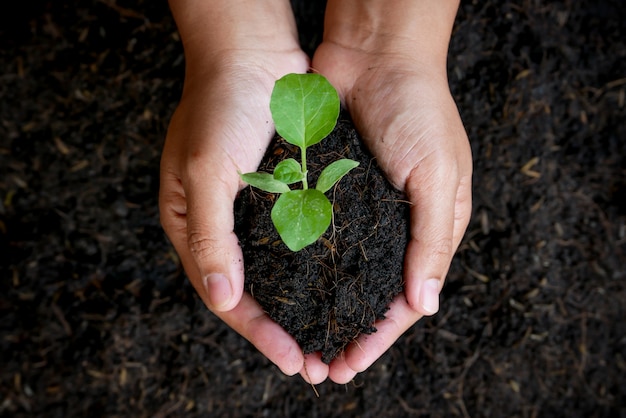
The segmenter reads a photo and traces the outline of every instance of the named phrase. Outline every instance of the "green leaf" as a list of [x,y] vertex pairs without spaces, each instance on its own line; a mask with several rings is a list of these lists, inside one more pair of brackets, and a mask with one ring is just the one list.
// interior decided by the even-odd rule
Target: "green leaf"
[[332,132],[336,124],[340,108],[340,102],[337,91],[324,77],[318,74],[288,74],[276,81],[271,97],[270,108],[277,132],[288,142],[304,149],[319,142]]
[[278,180],[286,184],[291,184],[302,180],[304,176],[301,165],[294,159],[290,158],[282,161],[278,163],[274,170],[273,177]]
[[262,172],[251,172],[253,173],[240,174],[241,179],[245,182],[255,187],[270,193],[285,193],[291,190],[288,185],[274,178],[271,174]]
[[359,165],[359,162],[349,159],[341,159],[330,164],[323,170],[319,177],[316,185],[316,189],[324,193],[331,189],[339,180],[351,170]]
[[292,252],[298,251],[317,240],[327,229],[331,222],[332,212],[332,205],[324,194],[314,188],[304,190],[293,190],[280,196],[272,209],[271,218],[282,240]]

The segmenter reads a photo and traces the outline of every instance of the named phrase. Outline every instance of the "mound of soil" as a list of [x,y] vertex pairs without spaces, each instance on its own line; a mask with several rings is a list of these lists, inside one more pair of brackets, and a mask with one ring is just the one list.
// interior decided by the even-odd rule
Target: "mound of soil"
[[[316,179],[323,168],[342,157],[360,161],[361,165],[344,177],[333,190],[327,192],[334,206],[333,222],[324,235],[315,243],[298,252],[291,252],[282,242],[270,219],[270,212],[276,196],[249,187],[243,190],[236,203],[236,231],[240,239],[245,259],[246,290],[257,300],[270,317],[284,327],[298,342],[305,353],[321,351],[323,361],[328,363],[349,343],[363,333],[375,332],[374,322],[383,318],[390,302],[403,289],[402,270],[404,251],[407,243],[409,206],[407,200],[388,183],[375,161],[364,148],[351,122],[343,118],[328,138],[311,148],[309,160],[309,179]],[[260,170],[271,172],[278,162],[289,157],[298,158],[300,150],[279,139],[273,142],[262,163]]]

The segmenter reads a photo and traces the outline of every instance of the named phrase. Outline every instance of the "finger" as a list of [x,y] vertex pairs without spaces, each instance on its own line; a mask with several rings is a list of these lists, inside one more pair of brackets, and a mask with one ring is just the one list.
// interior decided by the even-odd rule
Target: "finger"
[[199,286],[205,290],[207,304],[213,311],[228,311],[236,306],[243,292],[243,257],[234,229],[233,204],[237,190],[238,178],[224,174],[229,172],[227,168],[220,169],[220,165],[207,160],[200,164],[188,163],[188,174],[183,182],[186,193],[187,210],[186,217],[186,242],[178,244],[188,249],[198,274],[195,280],[200,281]]
[[295,339],[287,333],[284,329],[265,314],[257,303],[250,295],[246,293],[235,308],[227,312],[218,312],[217,315],[228,325],[249,341],[285,374],[291,376],[301,371],[304,363],[304,357],[301,349]]
[[302,369],[300,370],[300,374],[305,381],[310,384],[316,385],[321,383],[327,379],[329,370],[329,366],[321,361],[321,355],[320,351],[315,353],[311,353],[304,356],[304,361]]
[[433,158],[433,162],[422,164],[414,169],[407,180],[406,191],[411,204],[411,237],[405,256],[405,292],[408,303],[415,310],[425,315],[432,315],[439,310],[439,295],[455,249],[454,235],[455,213],[455,203],[458,186],[458,176],[455,167],[439,164]]
[[[372,365],[379,357],[383,355],[400,336],[423,316],[419,313],[410,307],[403,294],[397,296],[391,304],[384,320],[374,323],[377,331],[372,334],[360,336],[357,341],[351,344],[344,353],[344,361],[346,366],[356,374],[364,371]],[[344,369],[343,368],[336,371],[337,375],[341,372],[344,377],[349,376],[349,371]],[[331,369],[331,378],[335,381],[335,371]]]
[[329,370],[329,378],[334,382],[338,384],[345,384],[351,382],[357,374],[346,362],[345,357],[345,353],[341,353],[340,355],[331,362]]
[[[213,311],[218,317],[233,329],[249,341],[284,373],[291,376],[299,372],[302,368],[304,359],[300,348],[296,341],[279,325],[270,319],[262,310],[257,302],[253,300],[249,294],[244,293],[236,306],[232,309],[225,312]],[[186,242],[185,233],[174,233],[170,235],[173,242],[177,240],[182,247],[179,251],[179,255],[191,282],[200,297],[208,308],[212,310],[211,300],[207,289],[202,283],[198,270],[191,268],[196,264],[190,251],[186,249]],[[182,238],[173,238],[182,236]]]
[[[233,231],[232,203],[234,196],[222,182],[208,181],[200,186],[192,179],[184,188],[183,181],[164,163],[161,171],[160,210],[162,225],[180,257],[190,280],[210,309],[217,311],[232,309],[238,302],[243,291],[243,271],[242,256],[237,238]],[[199,173],[199,177],[211,180],[210,174]]]

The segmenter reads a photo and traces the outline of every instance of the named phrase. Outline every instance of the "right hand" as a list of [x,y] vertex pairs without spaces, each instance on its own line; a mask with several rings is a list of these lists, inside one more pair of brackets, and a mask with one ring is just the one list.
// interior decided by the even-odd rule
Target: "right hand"
[[[292,375],[303,370],[304,357],[298,344],[285,330],[267,316],[249,294],[244,293],[243,256],[234,231],[233,202],[242,185],[237,172],[255,172],[275,131],[268,104],[275,80],[288,73],[304,73],[308,68],[308,57],[297,48],[286,52],[276,52],[259,50],[228,51],[201,68],[187,68],[182,99],[172,118],[167,134],[161,162],[160,214],[163,227],[175,247],[190,281],[206,306],[226,323],[252,343],[287,375]],[[325,379],[328,372],[326,366],[314,380]]]

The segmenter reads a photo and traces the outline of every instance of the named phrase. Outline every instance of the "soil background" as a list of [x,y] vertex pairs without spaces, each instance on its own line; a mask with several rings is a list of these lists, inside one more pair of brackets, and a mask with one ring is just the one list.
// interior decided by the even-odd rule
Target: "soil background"
[[[0,416],[15,417],[167,417],[171,416],[252,417],[300,416],[313,417],[626,417],[626,203],[626,8],[621,0],[539,1],[466,1],[461,4],[451,44],[449,64],[450,83],[472,143],[475,165],[474,216],[450,271],[438,314],[415,325],[373,366],[347,386],[325,382],[317,387],[320,397],[298,377],[285,377],[248,343],[206,311],[187,282],[176,257],[159,224],[157,206],[159,158],[168,122],[180,96],[184,65],[181,44],[166,3],[141,0],[64,1],[34,0],[0,5]],[[323,1],[293,1],[304,48],[310,53],[321,39]]]

